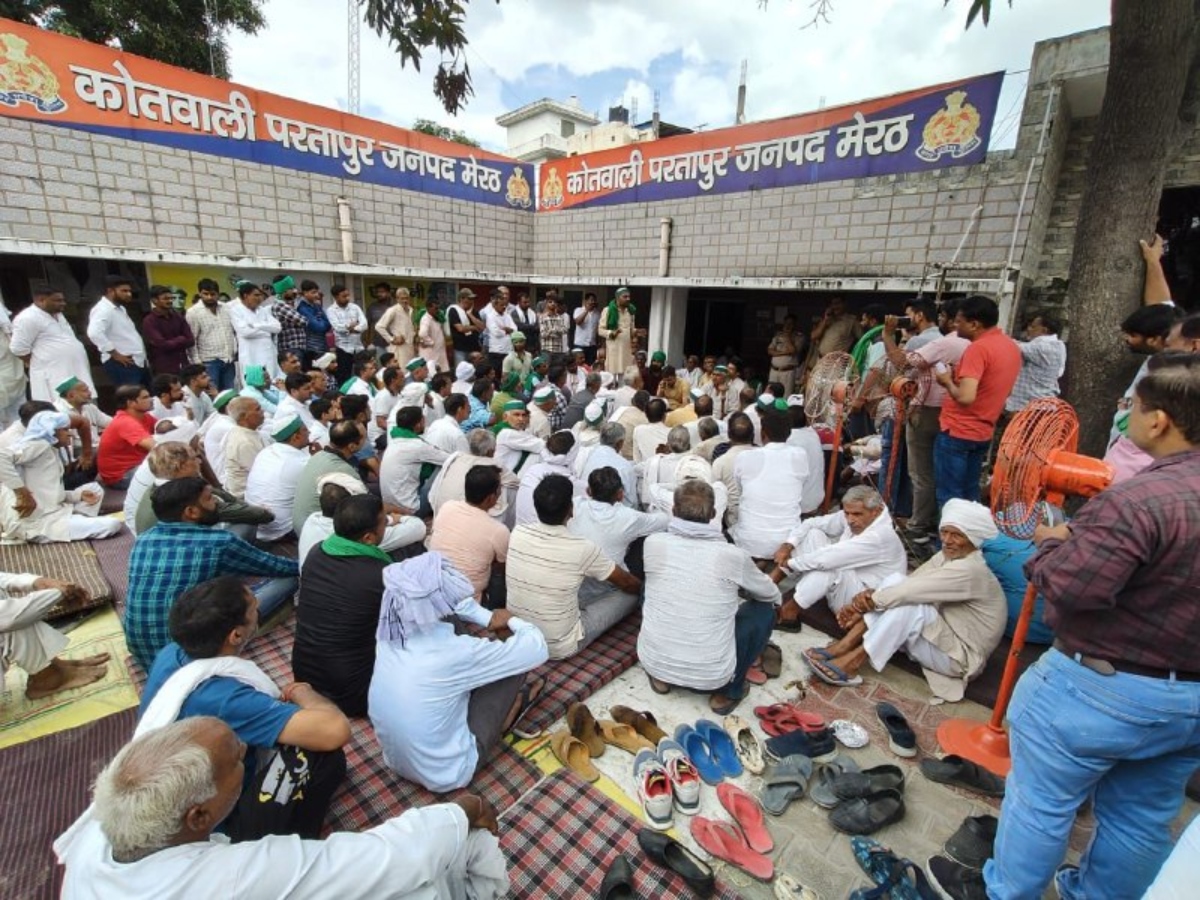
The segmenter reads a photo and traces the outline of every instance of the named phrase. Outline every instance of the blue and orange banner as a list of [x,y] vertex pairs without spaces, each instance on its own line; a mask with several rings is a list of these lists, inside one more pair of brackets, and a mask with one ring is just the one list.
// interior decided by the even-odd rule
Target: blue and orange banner
[[509,160],[496,154],[334,110],[278,96],[122,52],[115,49],[0,19],[0,114],[122,138],[483,203],[532,211],[534,167]]
[[812,113],[599,151],[541,164],[539,174],[538,207],[540,213],[579,207],[693,197],[927,170],[980,163],[985,159],[1004,73],[994,73]]

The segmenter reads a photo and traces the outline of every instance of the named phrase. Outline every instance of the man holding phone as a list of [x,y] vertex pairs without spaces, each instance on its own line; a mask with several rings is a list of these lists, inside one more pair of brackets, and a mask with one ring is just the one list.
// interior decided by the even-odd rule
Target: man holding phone
[[600,316],[597,306],[596,294],[590,292],[585,294],[583,305],[574,311],[572,316],[575,330],[572,346],[584,350],[586,361],[589,367],[595,364],[597,345],[597,333]]

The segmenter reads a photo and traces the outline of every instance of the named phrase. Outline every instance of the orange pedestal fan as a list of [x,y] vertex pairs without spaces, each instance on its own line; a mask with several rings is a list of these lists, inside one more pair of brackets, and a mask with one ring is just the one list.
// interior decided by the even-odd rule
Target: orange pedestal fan
[[[1114,476],[1113,468],[1100,460],[1076,454],[1079,424],[1072,406],[1054,397],[1034,400],[1013,418],[1001,441],[994,465],[991,486],[991,511],[999,529],[1010,536],[1029,541],[1037,525],[1046,520],[1047,507],[1061,507],[1067,496],[1092,497],[1110,485]],[[986,723],[961,719],[948,719],[938,727],[937,738],[944,753],[962,756],[997,774],[1006,775],[1011,767],[1008,736],[1003,724],[1017,676],[1017,668],[1035,606],[1036,588],[1030,583],[1026,591],[991,719]]]

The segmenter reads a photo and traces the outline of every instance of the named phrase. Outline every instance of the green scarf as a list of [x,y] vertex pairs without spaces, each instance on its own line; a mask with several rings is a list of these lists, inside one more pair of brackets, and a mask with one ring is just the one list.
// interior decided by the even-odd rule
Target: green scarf
[[[420,439],[419,435],[409,429],[403,428],[397,426],[392,428],[389,433],[391,438],[398,439]],[[425,462],[421,464],[419,478],[419,482],[423,485],[426,481],[438,467],[432,463]]]
[[858,373],[863,374],[866,368],[866,362],[870,346],[874,341],[875,337],[881,334],[883,330],[883,326],[876,326],[865,333],[854,346],[851,353],[855,368]]
[[[419,327],[421,321],[428,312],[427,308],[422,308],[416,315],[414,322],[415,325]],[[446,314],[445,310],[439,309],[437,314],[434,317],[437,322],[444,324],[446,320]]]
[[[620,311],[617,303],[614,299],[607,306],[605,315],[606,327],[609,330],[615,330],[619,324],[619,317]],[[636,315],[636,307],[630,302],[626,308],[631,316]]]
[[[345,381],[339,390],[342,395],[347,395],[354,383],[361,380],[357,376],[353,376]],[[369,382],[361,382],[367,385],[370,397],[374,397],[377,392],[377,388]]]
[[364,557],[378,559],[390,565],[394,561],[388,554],[378,547],[355,541],[333,534],[326,538],[321,544],[322,549],[327,555],[337,557]]

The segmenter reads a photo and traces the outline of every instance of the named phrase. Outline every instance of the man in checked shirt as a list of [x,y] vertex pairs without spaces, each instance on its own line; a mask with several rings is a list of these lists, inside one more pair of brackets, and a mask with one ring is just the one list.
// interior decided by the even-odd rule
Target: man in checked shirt
[[[933,857],[928,868],[948,897],[1039,898],[1052,877],[1062,898],[1141,898],[1171,849],[1169,825],[1182,808],[1185,784],[1200,763],[1200,561],[1200,354],[1179,354],[1165,360],[1136,385],[1127,435],[1154,460],[1143,472],[1090,499],[1070,525],[1040,526],[1034,536],[1039,549],[1025,570],[1046,601],[1045,618],[1056,635],[1054,647],[1021,677],[1008,710],[1012,764],[992,859],[983,868],[983,885],[947,858]],[[1061,866],[1078,808],[1090,797],[1096,821],[1095,836],[1077,866]]]

